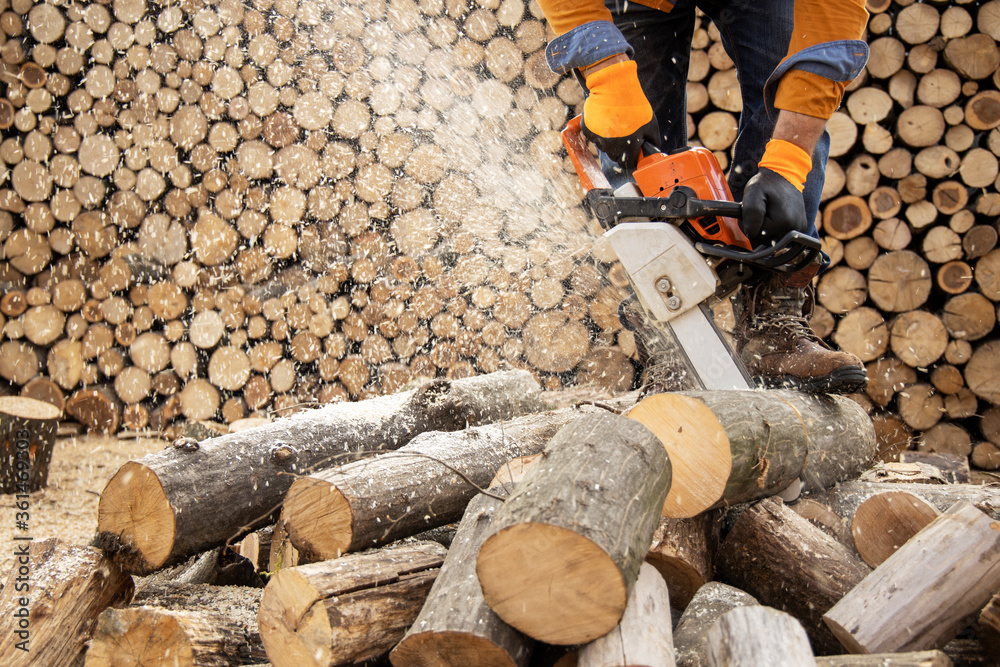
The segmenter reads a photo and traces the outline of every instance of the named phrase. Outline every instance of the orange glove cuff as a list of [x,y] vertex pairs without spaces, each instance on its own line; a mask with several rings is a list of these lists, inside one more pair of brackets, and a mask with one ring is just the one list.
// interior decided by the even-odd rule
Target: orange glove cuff
[[805,150],[790,142],[778,139],[772,139],[767,145],[763,156],[758,167],[766,168],[779,174],[787,180],[802,193],[805,181],[812,166],[811,157]]
[[653,112],[638,80],[636,63],[630,60],[605,67],[585,78],[589,94],[584,107],[584,117],[587,128],[592,132],[603,137],[612,138],[628,136],[652,120]]

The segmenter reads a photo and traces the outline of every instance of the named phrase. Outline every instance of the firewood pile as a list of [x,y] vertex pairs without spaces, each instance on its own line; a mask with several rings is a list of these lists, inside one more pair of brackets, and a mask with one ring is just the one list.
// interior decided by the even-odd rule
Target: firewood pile
[[[0,374],[6,391],[53,402],[90,429],[111,432],[149,428],[174,437],[174,419],[226,421],[389,393],[420,377],[460,378],[508,367],[529,369],[549,388],[592,382],[622,392],[635,382],[635,339],[617,320],[616,305],[628,293],[627,280],[580,205],[581,192],[558,141],[558,131],[579,107],[583,94],[573,78],[556,78],[544,65],[545,24],[537,4],[505,1],[222,0],[161,5],[140,0],[68,3],[2,2],[0,157],[8,169],[0,188]],[[1000,467],[1000,397],[994,379],[998,239],[999,2],[885,2],[869,2],[871,60],[829,125],[833,141],[820,224],[834,267],[818,282],[817,333],[868,362],[871,384],[862,401],[873,415],[886,460],[908,447],[968,456],[979,469]],[[741,104],[734,69],[709,21],[695,31],[687,91],[691,142],[708,146],[727,167]]]
[[392,393],[416,377],[460,378],[508,367],[532,368],[549,386],[598,380],[627,391],[633,379],[631,334],[621,334],[616,312],[626,280],[604,278],[611,255],[595,257],[576,179],[565,171],[558,132],[583,96],[575,80],[556,78],[544,63],[545,28],[537,4],[500,3],[285,0],[186,2],[164,6],[139,0],[98,3],[42,3],[14,0],[3,14],[2,158],[9,169],[0,196],[0,240],[4,245],[0,375],[26,394],[64,402],[67,414],[97,430],[164,429],[173,419],[233,421],[255,412],[286,413],[303,405]]
[[[0,593],[0,656],[5,664],[143,665],[169,658],[173,665],[494,665],[715,666],[990,665],[1000,646],[1000,493],[990,485],[943,481],[959,467],[922,465],[923,477],[897,480],[869,467],[877,451],[875,429],[863,408],[849,398],[792,392],[698,391],[554,406],[527,370],[427,383],[410,392],[326,406],[239,433],[184,443],[124,464],[100,495],[97,548],[41,540],[30,546],[32,600],[17,597],[15,570]],[[32,652],[18,650],[18,633],[26,626]]]

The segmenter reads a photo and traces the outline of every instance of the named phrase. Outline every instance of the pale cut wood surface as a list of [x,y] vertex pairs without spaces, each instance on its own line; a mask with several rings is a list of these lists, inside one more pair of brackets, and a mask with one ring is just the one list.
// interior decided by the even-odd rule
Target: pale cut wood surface
[[275,667],[350,663],[374,658],[386,652],[398,642],[417,616],[446,555],[443,546],[432,542],[416,542],[411,544],[280,570],[270,580],[262,596],[258,619],[260,632],[268,658]]

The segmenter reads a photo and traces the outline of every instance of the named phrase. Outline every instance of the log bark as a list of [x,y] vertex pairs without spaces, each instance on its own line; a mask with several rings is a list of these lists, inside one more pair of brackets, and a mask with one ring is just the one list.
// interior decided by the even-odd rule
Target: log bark
[[711,511],[694,517],[682,519],[661,518],[653,537],[653,543],[646,557],[646,562],[654,566],[667,583],[671,594],[671,603],[678,609],[685,609],[695,595],[707,582],[712,580],[714,571],[713,562],[719,539],[717,519]]
[[444,561],[445,549],[433,541],[416,543],[353,555],[339,559],[284,569],[273,576],[262,594],[258,620],[262,640],[269,659],[273,667],[352,664],[380,656],[397,643],[416,618]]
[[958,501],[968,502],[995,519],[1000,520],[1000,502],[994,489],[978,484],[920,484],[852,481],[844,482],[824,492],[813,494],[809,496],[829,506],[837,515],[847,518],[853,517],[859,505],[869,498],[877,494],[892,491],[909,493],[927,502],[940,512],[944,512],[953,504]]
[[863,562],[841,544],[775,499],[767,499],[747,509],[740,517],[720,547],[717,562],[719,579],[750,593],[763,603],[789,612],[802,621],[817,652],[833,652],[839,649],[838,641],[822,622],[822,615],[866,577],[870,570]]
[[591,642],[580,650],[577,662],[578,667],[674,667],[675,661],[670,612],[671,605],[667,585],[654,567],[646,563],[641,566],[638,578],[630,593],[623,618],[617,627],[607,634]]
[[18,541],[14,543],[16,565],[7,577],[0,598],[0,657],[5,665],[16,667],[32,665],[70,665],[82,657],[89,636],[102,611],[108,607],[127,604],[134,591],[132,578],[96,549],[66,545],[55,538],[38,542]]
[[560,428],[581,415],[580,411],[570,408],[549,413],[525,416],[504,424],[474,427],[450,433],[438,432],[420,434],[399,450],[370,459],[350,463],[298,479],[291,485],[283,503],[282,518],[294,546],[315,560],[339,557],[343,553],[369,548],[459,520],[478,488],[485,488],[509,460],[538,453]]
[[486,603],[475,575],[476,554],[488,532],[491,521],[502,505],[501,501],[481,494],[469,503],[437,578],[420,613],[398,645],[389,654],[394,667],[420,666],[430,663],[448,665],[475,665],[513,667],[526,665],[531,652],[532,641],[502,621]]
[[708,636],[710,663],[713,667],[748,667],[767,664],[777,667],[810,667],[816,664],[808,637],[800,623],[791,615],[769,607],[761,606],[736,608],[723,615],[709,631]]
[[0,493],[28,494],[46,486],[61,410],[53,405],[35,399],[16,396],[2,396],[0,400]]
[[[254,429],[211,439],[197,446],[171,449],[125,464],[103,490],[97,520],[103,548],[131,572],[149,572],[249,531],[253,523],[264,519],[272,512],[294,479],[288,472],[305,471],[316,465],[335,464],[339,456],[367,450],[399,448],[420,431],[458,429],[481,420],[506,419],[538,407],[537,385],[527,372],[511,372],[456,381],[435,381],[412,391],[353,404],[335,404]],[[234,509],[224,515],[202,509],[221,505]],[[233,460],[243,462],[234,469]]]
[[707,635],[709,631],[722,616],[736,608],[760,605],[758,601],[751,595],[721,582],[709,582],[699,589],[679,619],[674,634],[677,667],[706,667],[709,663]]
[[494,519],[490,532],[478,554],[476,571],[487,603],[507,623],[536,639],[556,644],[582,643],[606,634],[620,622],[628,594],[650,543],[670,481],[670,469],[666,453],[656,437],[639,423],[609,413],[585,416],[561,429],[544,450],[543,461],[533,466]]
[[942,647],[964,627],[969,617],[984,607],[1000,584],[1000,560],[996,556],[1000,547],[1000,534],[993,519],[969,504],[959,501],[903,546],[824,615],[824,620],[847,650],[853,653],[870,653],[924,650]]
[[883,653],[868,655],[842,655],[815,657],[817,667],[951,667],[954,663],[944,652],[937,650],[900,653]]
[[215,611],[196,611],[165,609],[147,606],[140,606],[123,609],[108,609],[101,614],[92,637],[85,664],[89,667],[150,664],[168,655],[174,665],[196,667],[224,667],[230,665],[255,664],[266,656],[251,653],[251,648],[244,630],[239,624]]
[[870,420],[858,404],[843,398],[809,396],[798,392],[734,392],[717,391],[654,395],[644,399],[629,411],[628,415],[644,424],[659,436],[670,457],[674,475],[663,513],[672,519],[695,516],[708,508],[734,504],[774,494],[786,488],[801,475],[808,490],[819,489],[856,475],[869,463],[875,452],[874,432]]

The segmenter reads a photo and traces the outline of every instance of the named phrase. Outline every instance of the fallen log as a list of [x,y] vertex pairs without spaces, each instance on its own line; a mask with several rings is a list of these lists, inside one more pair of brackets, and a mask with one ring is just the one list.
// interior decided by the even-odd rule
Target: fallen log
[[584,416],[561,429],[545,448],[542,460],[532,467],[493,520],[489,534],[478,554],[476,570],[486,603],[507,623],[536,639],[555,644],[583,643],[605,634],[619,624],[629,592],[648,549],[670,481],[670,467],[664,448],[650,431],[637,422],[609,413]]
[[453,432],[434,432],[420,434],[399,450],[299,478],[292,484],[283,503],[282,517],[293,544],[314,560],[334,558],[344,553],[377,546],[458,520],[478,488],[486,488],[497,472],[511,459],[540,452],[550,438],[563,426],[581,415],[581,411],[569,408],[553,412],[527,416],[499,425],[486,425]]
[[817,665],[807,635],[801,624],[791,615],[766,606],[750,606],[733,609],[722,616],[709,631],[707,639],[711,664],[715,667],[756,667],[762,665],[773,667],[808,667]]
[[976,484],[915,484],[864,482],[851,480],[841,483],[825,492],[811,495],[810,497],[826,505],[839,516],[849,519],[853,517],[859,505],[874,495],[887,492],[905,492],[924,500],[940,512],[947,511],[956,501],[964,501],[973,505],[994,519],[1000,520],[1000,490],[989,486]]
[[217,665],[261,663],[267,660],[257,627],[257,611],[260,605],[261,589],[242,586],[212,586],[205,584],[184,584],[162,580],[158,576],[146,578],[138,587],[131,606],[124,609],[106,609],[99,618],[87,652],[87,666],[114,665],[121,666],[154,664],[165,656],[170,656],[175,665]]
[[272,577],[262,594],[258,620],[261,636],[268,658],[274,667],[348,664],[371,659],[383,654],[396,644],[415,620],[443,563],[446,550],[435,542],[420,542],[345,556],[341,558],[281,570]]
[[89,636],[101,613],[109,606],[127,604],[134,591],[132,578],[95,548],[66,545],[54,538],[38,542],[14,541],[15,563],[0,592],[0,663],[14,667],[34,665],[70,665],[82,657]]
[[[413,391],[352,403],[337,403],[259,427],[194,444],[179,440],[179,446],[128,462],[109,481],[100,497],[98,523],[102,548],[131,573],[146,573],[239,536],[272,513],[293,481],[294,474],[337,463],[340,455],[399,448],[420,432],[431,430],[455,430],[540,409],[538,386],[528,372],[512,371],[454,381],[434,380]],[[227,512],[213,511],[226,506]]]
[[577,661],[577,667],[674,667],[675,662],[670,610],[671,605],[667,585],[654,567],[645,562],[640,568],[638,577],[630,593],[624,614],[618,626],[607,634],[594,640],[580,650]]
[[443,564],[420,613],[398,645],[389,654],[394,667],[416,667],[429,664],[452,665],[479,665],[483,667],[525,667],[531,654],[532,641],[502,621],[486,603],[475,575],[476,555],[488,531],[492,518],[502,505],[501,500],[480,494],[470,502]]
[[978,619],[978,627],[977,636],[981,638],[983,645],[991,651],[993,655],[1000,655],[1000,591],[998,591],[980,613]]
[[45,487],[59,420],[62,413],[60,409],[46,402],[19,396],[0,396],[0,493],[27,494]]
[[801,476],[807,490],[818,490],[854,476],[868,465],[875,452],[875,438],[871,420],[857,403],[843,397],[816,396],[790,391],[756,392],[717,391],[658,394],[643,399],[626,414],[658,434],[670,458],[674,479],[662,513],[673,518],[693,517],[710,508],[729,505],[777,494]]
[[828,610],[869,573],[869,568],[843,545],[775,499],[766,499],[747,509],[740,517],[719,548],[716,565],[718,578],[753,595],[764,604],[789,612],[802,621],[817,652],[838,652],[840,646],[836,639],[822,623],[822,614]]
[[251,653],[249,642],[243,628],[226,616],[210,611],[173,610],[147,606],[139,606],[122,609],[107,609],[99,617],[86,658],[86,667],[120,667],[149,665],[169,655],[172,665],[179,667],[225,667],[229,665],[255,664],[266,656]]
[[1000,585],[1000,533],[995,520],[966,502],[959,501],[912,538],[824,614],[823,619],[847,650],[852,653],[871,653],[913,651],[940,648],[956,636],[974,614],[983,608]]
[[937,650],[900,653],[883,653],[868,655],[842,655],[815,657],[817,667],[952,667],[953,662],[944,652]]
[[707,637],[709,629],[726,613],[736,608],[759,605],[758,600],[751,595],[724,583],[714,581],[705,584],[698,590],[682,614],[673,635],[676,652],[677,667],[706,667],[709,663]]

